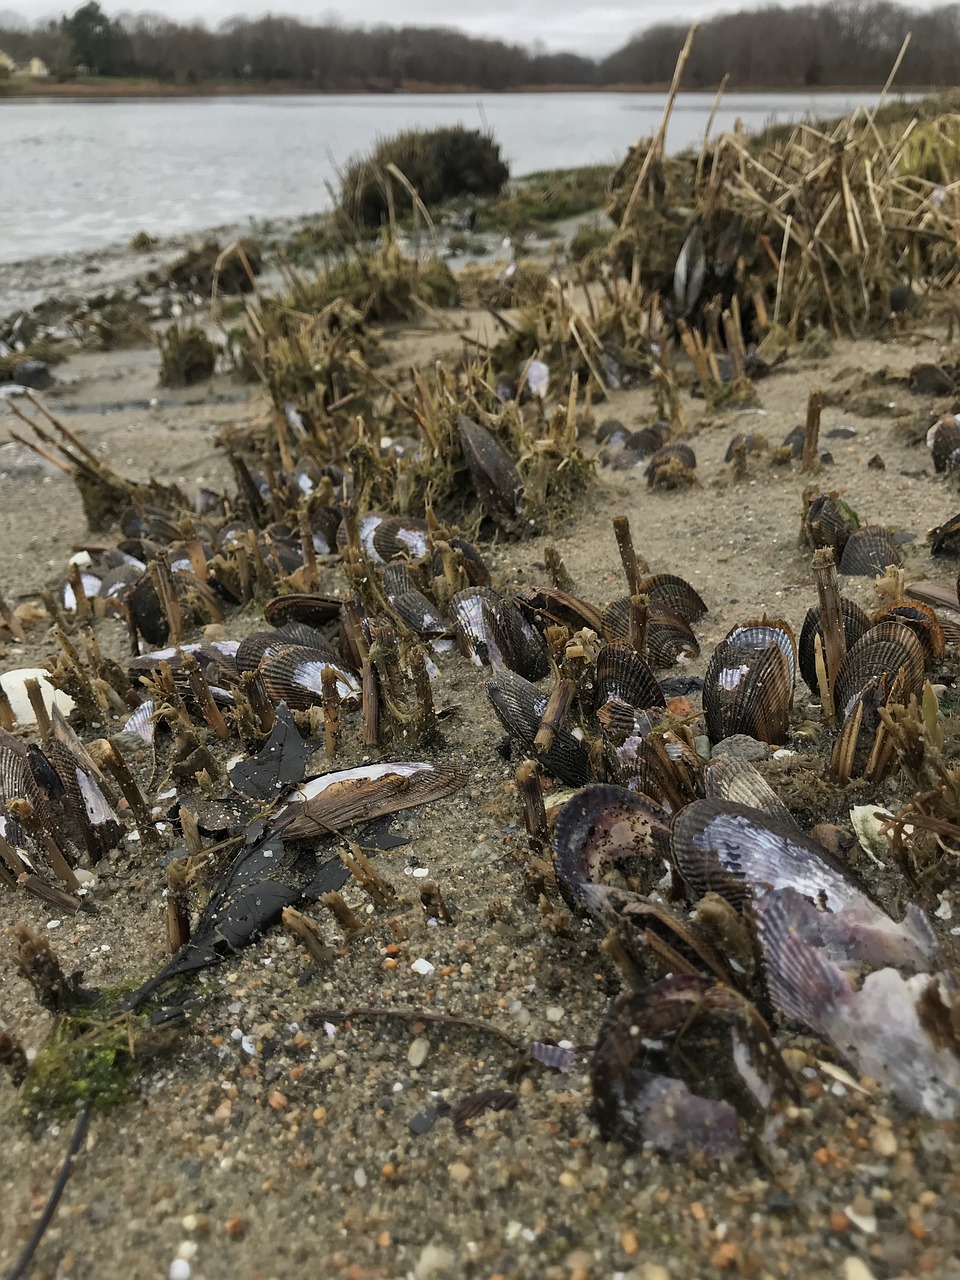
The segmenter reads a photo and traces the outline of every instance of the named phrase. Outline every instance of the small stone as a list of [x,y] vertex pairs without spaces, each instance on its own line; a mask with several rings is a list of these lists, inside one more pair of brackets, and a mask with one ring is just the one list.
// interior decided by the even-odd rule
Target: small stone
[[738,734],[727,737],[715,745],[712,754],[713,758],[722,757],[752,761],[763,760],[769,758],[771,754],[771,748],[766,744],[744,734]]
[[579,1185],[576,1177],[572,1172],[564,1170],[559,1176],[558,1183],[567,1189],[574,1189]]
[[190,1280],[192,1269],[189,1261],[179,1258],[175,1258],[171,1263],[168,1270],[168,1280]]
[[554,1024],[560,1023],[564,1017],[564,1011],[562,1007],[553,1005],[554,1006],[547,1006],[545,1010],[545,1016],[547,1021]]
[[448,1172],[451,1178],[457,1183],[464,1184],[472,1178],[472,1170],[464,1162],[458,1161],[448,1165]]
[[414,1115],[408,1122],[408,1127],[413,1136],[422,1136],[430,1131],[435,1124],[439,1114],[436,1107],[426,1107]]
[[670,1274],[667,1268],[660,1264],[648,1262],[643,1265],[640,1274],[640,1280],[671,1280]]
[[445,1247],[432,1244],[427,1244],[422,1251],[414,1269],[414,1280],[433,1280],[435,1276],[448,1274],[452,1271],[455,1261],[453,1253]]
[[435,971],[435,966],[430,962],[424,958],[417,958],[410,966],[412,970],[422,976],[427,976]]
[[368,1178],[365,1170],[361,1165],[355,1169],[353,1178],[355,1185],[360,1189],[365,1189],[368,1183]]
[[635,1233],[629,1229],[625,1229],[621,1232],[620,1239],[620,1245],[623,1252],[630,1256],[636,1254],[639,1250],[639,1240]]
[[870,1131],[870,1141],[872,1149],[876,1154],[884,1158],[890,1158],[894,1156],[898,1149],[897,1139],[891,1129],[880,1125],[875,1125]]
[[232,1239],[241,1239],[246,1234],[247,1226],[245,1219],[240,1214],[232,1214],[224,1221],[224,1228],[227,1235]]
[[278,1090],[273,1090],[268,1097],[268,1104],[270,1108],[276,1111],[283,1111],[288,1105],[288,1100],[286,1096]]
[[842,1276],[844,1280],[875,1280],[873,1273],[861,1259],[854,1257],[849,1257],[844,1260]]
[[408,1049],[407,1058],[409,1065],[413,1068],[418,1068],[425,1062],[430,1050],[430,1041],[425,1037],[418,1037],[411,1042]]

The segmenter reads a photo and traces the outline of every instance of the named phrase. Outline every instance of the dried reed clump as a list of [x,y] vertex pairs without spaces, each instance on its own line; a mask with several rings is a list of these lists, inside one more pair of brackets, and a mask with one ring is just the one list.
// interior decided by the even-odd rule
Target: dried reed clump
[[351,161],[342,177],[339,208],[344,218],[363,227],[377,227],[414,208],[415,196],[427,207],[462,196],[495,196],[501,191],[509,175],[509,170],[501,155],[499,145],[490,134],[458,125],[427,130],[408,130],[378,141],[371,154]]
[[159,384],[165,387],[179,387],[190,386],[210,378],[214,372],[218,351],[217,347],[200,328],[193,326],[182,327],[174,323],[165,333],[159,334],[157,338],[161,361]]
[[890,287],[905,278],[932,287],[949,287],[960,272],[955,250],[960,226],[960,200],[952,189],[960,137],[960,115],[951,111],[921,120],[920,110],[905,117],[900,110],[879,125],[874,113],[860,107],[848,117],[829,125],[801,124],[748,137],[736,130],[704,146],[699,156],[665,157],[661,139],[632,148],[614,177],[609,212],[622,228],[612,250],[622,263],[628,252],[645,287],[667,291],[679,250],[694,226],[702,235],[708,272],[725,250],[732,250],[736,268],[728,289],[737,293],[742,311],[766,315],[794,336],[819,323],[835,334],[871,332],[890,321]]
[[254,291],[256,278],[262,271],[263,256],[261,242],[248,237],[222,249],[216,240],[208,240],[203,244],[189,250],[167,268],[165,281],[181,290],[190,290],[203,295],[210,294],[215,284],[219,294],[244,294]]
[[544,264],[530,259],[520,259],[514,262],[474,263],[464,266],[458,276],[461,298],[465,304],[509,308],[540,304],[550,287],[550,272]]

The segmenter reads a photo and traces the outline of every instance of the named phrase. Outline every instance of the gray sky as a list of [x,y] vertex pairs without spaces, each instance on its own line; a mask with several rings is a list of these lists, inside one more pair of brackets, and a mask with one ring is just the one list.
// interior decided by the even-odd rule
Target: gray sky
[[[211,26],[232,15],[254,16],[270,10],[314,22],[335,15],[347,25],[399,24],[452,26],[476,35],[500,38],[528,46],[539,39],[549,50],[571,50],[590,56],[605,54],[622,45],[634,31],[659,21],[676,21],[731,9],[747,8],[754,0],[682,0],[668,7],[656,0],[637,0],[624,4],[592,4],[587,0],[488,0],[484,3],[459,4],[446,0],[407,0],[401,6],[393,0],[355,0],[348,4],[330,4],[322,0],[280,0],[275,4],[264,4],[262,0],[166,0],[162,3],[124,4],[101,0],[102,7],[112,15],[124,10],[153,9],[174,20],[200,18]],[[82,0],[65,0],[61,6],[54,0],[0,0],[0,8],[16,12],[31,22],[76,8]]]

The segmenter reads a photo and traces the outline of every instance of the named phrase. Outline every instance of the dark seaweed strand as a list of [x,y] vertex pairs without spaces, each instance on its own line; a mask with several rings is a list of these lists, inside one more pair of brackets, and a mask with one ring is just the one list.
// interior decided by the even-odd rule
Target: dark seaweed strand
[[62,1167],[40,1218],[31,1237],[17,1262],[4,1280],[24,1280],[29,1271],[36,1251],[57,1210],[61,1198],[72,1172],[75,1158],[86,1137],[91,1113],[92,1104],[88,1099],[79,1113],[70,1143]]

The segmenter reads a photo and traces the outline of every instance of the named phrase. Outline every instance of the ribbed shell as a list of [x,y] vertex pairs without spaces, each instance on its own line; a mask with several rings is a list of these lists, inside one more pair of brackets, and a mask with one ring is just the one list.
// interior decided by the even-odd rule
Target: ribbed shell
[[834,693],[836,708],[842,713],[871,680],[885,674],[892,678],[902,666],[905,671],[904,697],[921,694],[925,676],[923,647],[915,634],[900,621],[885,621],[872,628],[847,652],[836,678]]
[[436,606],[419,590],[413,589],[391,596],[391,604],[394,611],[411,630],[421,638],[437,637],[446,633],[449,625]]
[[458,431],[465,458],[481,503],[491,514],[513,519],[519,515],[523,494],[522,482],[514,464],[506,452],[490,432],[461,413],[457,419]]
[[926,440],[931,453],[936,472],[941,473],[960,464],[960,417],[949,415],[932,425],[927,434]]
[[594,704],[597,711],[610,700],[616,700],[638,711],[665,706],[666,699],[650,667],[629,644],[615,642],[604,645],[597,654],[594,681],[595,687]]
[[284,640],[277,630],[262,630],[250,634],[241,641],[235,656],[236,669],[240,675],[257,670],[265,654],[270,651],[274,652],[284,644]]
[[960,558],[960,513],[953,516],[934,531],[931,540],[931,555],[955,558]]
[[505,665],[525,678],[532,681],[540,680],[549,674],[551,667],[549,650],[544,636],[525,616],[516,601],[507,596],[494,602],[491,611],[491,626],[493,639],[503,658]]
[[748,453],[756,453],[761,452],[767,448],[767,439],[761,435],[753,433],[738,433],[730,440],[724,458],[725,463],[730,463],[741,446]]
[[721,799],[705,799],[686,806],[674,821],[671,843],[674,861],[695,900],[713,890],[739,908],[753,897],[759,889],[792,887],[831,912],[850,904],[865,904],[869,901],[851,873],[824,848],[804,835],[793,822],[782,822],[762,811]]
[[637,591],[648,598],[651,613],[676,617],[690,623],[700,620],[708,611],[706,603],[689,582],[674,574],[662,573],[644,578],[638,583]]
[[772,641],[763,649],[741,645],[727,639],[718,646],[711,658],[704,677],[703,704],[708,736],[714,743],[734,734],[742,733],[773,745],[781,745],[787,736],[792,698],[792,686],[788,662],[781,648]]
[[924,652],[925,667],[929,670],[944,653],[945,647],[945,639],[944,630],[932,608],[919,602],[901,602],[878,612],[873,619],[875,626],[885,621],[897,621],[909,628],[920,642]]
[[657,669],[669,668],[681,657],[694,659],[700,655],[700,646],[689,624],[681,618],[651,613],[647,622],[646,653],[651,665]]
[[556,817],[552,844],[556,856],[555,869],[558,886],[568,902],[577,907],[583,907],[585,886],[599,883],[605,870],[631,860],[644,860],[650,868],[644,878],[651,890],[664,875],[664,865],[654,833],[659,830],[659,848],[669,834],[669,816],[656,805],[626,789],[606,784],[597,784],[583,788],[561,807]]
[[491,587],[471,587],[457,593],[451,601],[454,617],[454,633],[464,654],[477,666],[503,663],[503,656],[495,639],[493,623],[493,606],[503,598],[500,593]]
[[602,633],[601,614],[595,607],[564,592],[555,589],[524,586],[513,592],[513,597],[524,610],[547,624],[557,624],[569,627],[573,632],[586,627],[598,633]]
[[808,540],[813,548],[830,547],[835,551],[835,560],[839,559],[848,540],[857,527],[851,512],[829,495],[821,495],[813,499],[806,515],[805,526]]
[[268,600],[263,607],[264,618],[273,626],[280,627],[289,623],[302,623],[315,629],[338,618],[342,601],[335,597],[330,597],[317,594],[301,593],[282,595]]
[[276,703],[285,702],[291,710],[305,710],[322,702],[322,676],[325,668],[330,667],[336,672],[338,689],[341,699],[354,699],[359,696],[360,686],[354,676],[336,664],[326,661],[313,649],[295,645],[282,645],[275,650],[268,650],[259,666],[270,698]]
[[[812,693],[819,697],[819,686],[816,670],[816,636],[825,639],[821,621],[821,612],[819,604],[808,610],[801,631],[798,646],[799,667],[802,678]],[[872,624],[868,615],[857,603],[846,597],[841,597],[841,613],[846,641],[847,651],[870,629]]]
[[911,369],[909,375],[909,385],[911,390],[918,394],[931,395],[949,395],[954,394],[957,388],[955,379],[949,371],[941,366],[930,363],[921,363]]
[[785,825],[796,824],[790,811],[756,769],[749,761],[729,756],[720,756],[706,768],[704,777],[706,798],[724,800],[760,811]]
[[640,458],[652,456],[656,451],[664,446],[670,438],[671,429],[668,423],[664,421],[660,421],[635,431],[629,438],[628,443],[630,450]]
[[696,456],[691,446],[681,443],[672,443],[664,446],[651,455],[645,474],[648,487],[652,487],[657,483],[659,470],[667,464],[678,463],[689,470],[694,470],[696,466]]
[[900,552],[888,530],[881,526],[865,526],[852,534],[845,545],[838,568],[840,573],[855,576],[875,576],[883,573],[888,565],[901,566],[903,562]]
[[797,668],[796,642],[790,625],[784,619],[768,619],[764,616],[761,620],[749,620],[732,628],[725,639],[732,645],[741,649],[763,651],[772,643],[778,647],[786,660],[791,680],[791,686],[795,685]]
[[556,733],[550,751],[545,753],[535,752],[534,744],[548,700],[547,695],[525,679],[504,668],[497,671],[493,680],[486,683],[486,689],[494,710],[509,734],[518,740],[527,754],[535,755],[547,772],[571,786],[583,786],[592,778],[589,755],[580,735],[562,725]]
[[395,596],[419,589],[419,584],[404,561],[394,561],[384,566],[382,574],[382,583],[384,592],[390,600]]

